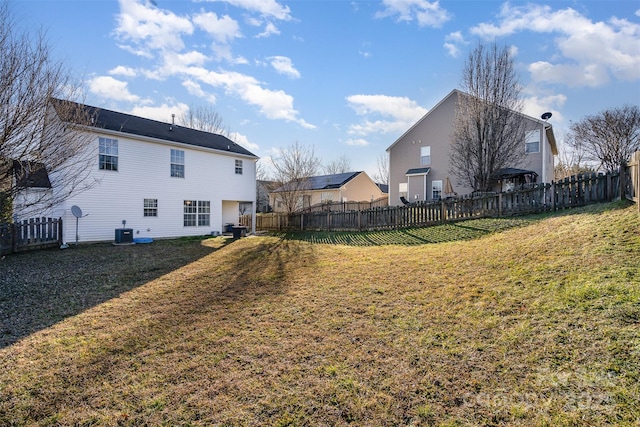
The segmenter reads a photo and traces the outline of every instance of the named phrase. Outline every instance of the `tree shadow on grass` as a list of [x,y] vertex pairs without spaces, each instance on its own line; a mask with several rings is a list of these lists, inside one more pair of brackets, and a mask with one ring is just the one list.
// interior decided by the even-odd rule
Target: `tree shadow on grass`
[[228,244],[233,240],[221,238],[206,240],[195,238],[156,241],[152,244],[121,246],[103,243],[74,246],[66,250],[53,249],[14,254],[0,259],[0,348],[6,347],[35,332],[47,328],[64,319],[75,315],[197,260]]

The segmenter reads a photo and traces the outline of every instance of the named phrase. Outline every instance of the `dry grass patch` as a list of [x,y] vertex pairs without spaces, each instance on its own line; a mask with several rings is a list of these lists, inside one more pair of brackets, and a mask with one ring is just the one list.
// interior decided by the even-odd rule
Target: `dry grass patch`
[[367,247],[316,244],[274,237],[244,238],[0,350],[0,425],[184,425],[273,426],[299,425],[636,425],[640,415],[640,301],[640,219],[633,209],[616,205],[586,209],[471,241],[412,246],[395,245]]

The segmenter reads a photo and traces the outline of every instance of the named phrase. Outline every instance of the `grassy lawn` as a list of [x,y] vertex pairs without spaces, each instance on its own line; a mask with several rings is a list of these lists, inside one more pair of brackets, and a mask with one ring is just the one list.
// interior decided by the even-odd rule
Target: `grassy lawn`
[[[96,245],[10,256],[0,262],[0,319],[13,330],[0,352],[0,425],[205,425],[238,426],[430,425],[445,426],[508,425],[538,426],[639,425],[640,411],[640,216],[634,207],[619,203],[574,210],[563,214],[499,220],[476,220],[451,226],[359,235],[351,233],[291,234],[247,238],[233,241],[223,239],[164,241],[129,247]],[[32,326],[19,327],[25,315]],[[32,273],[20,275],[22,266]]]

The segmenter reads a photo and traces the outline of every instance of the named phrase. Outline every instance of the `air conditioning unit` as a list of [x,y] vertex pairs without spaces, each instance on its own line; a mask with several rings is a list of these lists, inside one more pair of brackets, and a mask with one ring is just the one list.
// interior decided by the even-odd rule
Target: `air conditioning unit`
[[115,242],[116,244],[127,243],[133,243],[133,229],[127,228],[122,228],[118,229],[115,229]]

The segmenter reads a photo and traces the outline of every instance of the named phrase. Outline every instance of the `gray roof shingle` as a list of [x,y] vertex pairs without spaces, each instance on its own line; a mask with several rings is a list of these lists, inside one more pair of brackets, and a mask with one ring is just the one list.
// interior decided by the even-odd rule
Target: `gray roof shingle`
[[[128,114],[86,105],[77,104],[84,108],[89,117],[93,118],[93,126],[98,128],[179,143],[233,153],[253,157],[257,156],[223,135],[206,132],[172,124],[144,118]],[[57,103],[68,102],[57,99],[51,99],[55,108]]]

